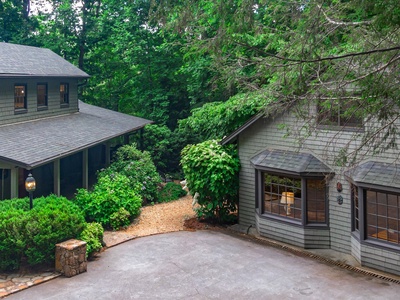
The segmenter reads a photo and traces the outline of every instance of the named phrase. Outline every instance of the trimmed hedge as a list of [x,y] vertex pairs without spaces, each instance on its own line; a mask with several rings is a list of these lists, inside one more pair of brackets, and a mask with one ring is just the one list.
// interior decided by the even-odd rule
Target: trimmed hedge
[[46,263],[53,263],[55,254],[55,244],[79,236],[84,227],[85,223],[83,215],[78,206],[65,198],[53,195],[34,199],[34,208],[29,210],[29,199],[16,199],[1,201],[0,204],[0,270],[13,270],[18,269],[22,258],[26,257],[29,265],[34,265]]

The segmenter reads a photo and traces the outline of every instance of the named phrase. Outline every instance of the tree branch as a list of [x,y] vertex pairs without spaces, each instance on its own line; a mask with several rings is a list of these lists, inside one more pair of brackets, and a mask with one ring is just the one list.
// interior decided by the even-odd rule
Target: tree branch
[[341,22],[335,21],[329,18],[325,12],[319,4],[317,4],[317,6],[323,14],[328,22],[335,25],[348,26],[354,26],[363,25],[367,24],[367,25],[372,23],[371,21],[367,21],[353,22]]

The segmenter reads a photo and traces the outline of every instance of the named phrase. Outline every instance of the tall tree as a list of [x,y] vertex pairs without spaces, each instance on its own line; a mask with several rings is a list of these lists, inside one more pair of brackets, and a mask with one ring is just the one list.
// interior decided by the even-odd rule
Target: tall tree
[[[328,0],[296,0],[290,1],[258,0],[203,1],[181,0],[178,4],[165,0],[158,7],[158,11],[167,26],[179,29],[188,42],[188,51],[194,54],[208,52],[213,59],[212,68],[220,70],[221,77],[219,82],[235,86],[237,90],[258,92],[268,98],[276,98],[275,103],[271,103],[265,108],[269,111],[277,109],[283,110],[294,104],[304,105],[305,110],[299,110],[300,116],[309,119],[308,106],[310,102],[318,103],[320,109],[332,112],[338,104],[346,108],[343,117],[347,119],[363,117],[376,119],[380,126],[366,129],[363,146],[373,151],[383,151],[388,148],[397,146],[398,132],[396,122],[399,117],[398,110],[400,103],[398,84],[399,80],[400,42],[399,6],[395,0],[364,1]],[[313,122],[310,118],[309,129],[313,131],[322,119]]]

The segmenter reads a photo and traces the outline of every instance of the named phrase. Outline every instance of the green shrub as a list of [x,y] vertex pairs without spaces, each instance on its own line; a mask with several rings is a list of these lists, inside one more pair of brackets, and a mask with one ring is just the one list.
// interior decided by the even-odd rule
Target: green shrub
[[76,238],[81,232],[85,225],[84,217],[78,206],[73,203],[69,200],[63,197],[59,197],[52,195],[52,196],[35,199],[35,204],[32,210],[27,213],[28,217],[25,228],[25,233],[26,247],[25,254],[30,265],[34,265],[44,263],[53,263],[55,256],[55,244],[59,243],[72,238]]
[[84,230],[81,233],[78,237],[78,239],[86,242],[87,244],[86,253],[87,257],[91,257],[94,253],[99,251],[102,249],[103,237],[104,230],[100,223],[93,222],[91,223],[86,223]]
[[90,192],[85,189],[79,189],[75,198],[75,202],[83,211],[88,222],[97,222],[106,227],[110,227],[110,218],[112,214],[123,208],[127,210],[133,218],[139,215],[142,201],[137,191],[139,187],[132,186],[130,181],[126,176],[116,173],[107,175],[103,174]]
[[4,210],[0,210],[0,271],[5,271],[14,270],[19,268],[20,263],[23,253],[26,244],[24,234],[24,228],[26,221],[26,212],[22,210],[13,208],[10,206],[8,210]]
[[179,199],[180,198],[186,195],[187,193],[186,191],[182,189],[182,186],[173,182],[169,182],[159,191],[158,198],[158,202],[168,202]]
[[232,213],[237,210],[238,188],[239,184],[238,179],[238,174],[240,167],[239,159],[233,145],[221,146],[217,140],[211,140],[195,145],[188,145],[183,149],[181,162],[187,183],[187,185],[192,194],[198,193],[197,201],[200,206],[197,210],[198,217],[202,217],[215,219],[220,222],[229,222],[232,217]]
[[130,223],[130,219],[131,215],[125,208],[121,207],[118,211],[111,214],[110,219],[110,224],[113,230],[119,230],[121,227],[125,227],[129,225]]
[[116,153],[114,161],[107,169],[99,173],[99,178],[117,173],[127,176],[130,182],[126,187],[140,185],[138,192],[144,201],[154,201],[157,195],[157,188],[161,180],[159,175],[149,153],[145,151],[143,152],[137,149],[135,145],[126,145],[119,148]]
[[18,269],[22,258],[26,256],[28,264],[33,265],[44,263],[54,263],[55,244],[59,243],[71,238],[76,238],[82,230],[85,224],[83,214],[77,206],[65,198],[52,195],[51,196],[38,198],[34,200],[34,206],[32,210],[29,210],[29,199],[13,199],[0,202],[0,270],[9,270]]
[[28,211],[29,209],[29,198],[22,198],[20,199],[16,199],[6,200],[0,201],[0,212],[4,211],[8,211],[11,209],[19,209],[24,211]]

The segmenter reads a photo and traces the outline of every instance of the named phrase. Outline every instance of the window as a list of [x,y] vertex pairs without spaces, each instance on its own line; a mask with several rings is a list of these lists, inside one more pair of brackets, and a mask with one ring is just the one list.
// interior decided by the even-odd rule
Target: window
[[366,206],[366,235],[368,239],[384,241],[395,244],[400,245],[399,237],[400,227],[399,229],[400,222],[399,213],[400,207],[399,203],[400,199],[400,195],[373,190],[365,190],[364,194]]
[[318,123],[321,125],[325,125],[345,127],[362,127],[362,118],[359,111],[357,102],[348,100],[348,101],[329,100],[319,102],[318,107]]
[[[362,189],[362,194],[363,199],[359,199],[358,194],[359,187],[352,185],[352,205],[353,209],[352,213],[353,223],[353,231],[360,232],[360,237],[369,241],[382,241],[393,244],[400,245],[400,194],[370,189]],[[360,207],[360,201],[363,201],[363,205]],[[364,226],[361,225],[363,221]]]
[[47,86],[47,84],[45,83],[38,83],[37,86],[37,106],[39,107],[43,107],[48,105]]
[[352,224],[353,231],[355,231],[359,232],[360,228],[360,208],[359,204],[358,187],[352,183],[351,188],[352,210],[353,217]]
[[264,181],[262,197],[263,206],[263,213],[268,215],[273,215],[293,220],[304,224],[315,223],[320,223],[325,224],[327,219],[326,216],[326,189],[324,179],[315,179],[298,177],[294,177],[283,175],[275,175],[268,173],[261,172]]
[[27,89],[26,84],[16,84],[14,87],[14,104],[15,110],[20,110],[27,109]]
[[60,101],[61,105],[65,104],[69,104],[69,87],[67,83],[61,83],[60,86]]

